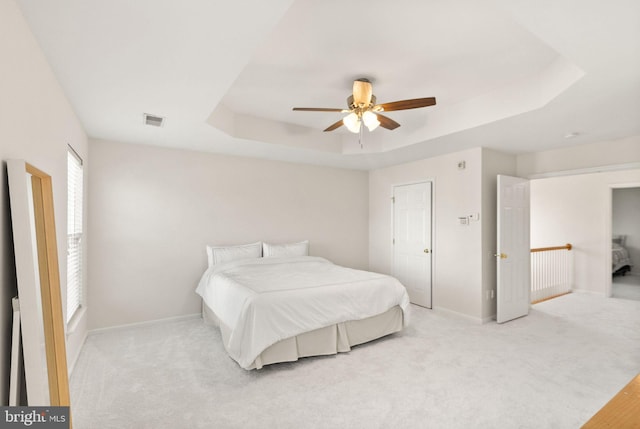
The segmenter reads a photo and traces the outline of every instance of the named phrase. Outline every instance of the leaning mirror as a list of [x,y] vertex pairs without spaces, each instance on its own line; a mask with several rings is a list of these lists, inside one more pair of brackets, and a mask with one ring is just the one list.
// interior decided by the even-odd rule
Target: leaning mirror
[[31,406],[69,406],[69,390],[64,327],[61,299],[60,282],[53,202],[52,180],[50,176],[22,160],[7,160],[7,167],[18,292],[20,311],[27,403]]

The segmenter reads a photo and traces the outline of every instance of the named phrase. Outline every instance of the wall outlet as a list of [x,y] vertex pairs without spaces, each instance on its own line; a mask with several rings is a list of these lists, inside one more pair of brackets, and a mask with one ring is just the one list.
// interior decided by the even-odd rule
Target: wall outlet
[[495,291],[493,288],[490,292],[490,298],[494,299],[493,298],[495,297]]

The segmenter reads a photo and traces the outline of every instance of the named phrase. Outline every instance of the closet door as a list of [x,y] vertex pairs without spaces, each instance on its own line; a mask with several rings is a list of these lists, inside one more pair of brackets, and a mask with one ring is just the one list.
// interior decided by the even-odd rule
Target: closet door
[[408,185],[393,186],[393,274],[407,289],[411,302],[428,308],[432,308],[432,251],[431,247],[432,215],[432,182],[422,182]]

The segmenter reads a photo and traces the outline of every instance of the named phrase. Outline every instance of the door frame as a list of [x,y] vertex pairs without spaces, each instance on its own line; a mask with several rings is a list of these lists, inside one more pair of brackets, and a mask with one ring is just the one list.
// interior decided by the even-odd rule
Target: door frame
[[605,285],[605,292],[604,290],[605,297],[610,298],[613,296],[613,288],[611,270],[612,263],[611,244],[613,233],[613,191],[616,189],[640,188],[640,182],[629,182],[631,183],[611,184],[609,186],[609,191],[607,195],[608,200],[606,206],[610,209],[607,210],[606,219],[605,243],[603,243],[603,247],[605,250],[605,260],[606,266],[604,283]]
[[395,223],[393,198],[394,196],[394,188],[402,186],[406,186],[424,183],[431,183],[431,242],[430,246],[431,258],[431,277],[430,281],[431,287],[431,309],[434,309],[434,282],[436,270],[436,263],[435,265],[436,255],[434,252],[435,247],[436,229],[436,212],[435,208],[436,194],[436,178],[426,178],[424,179],[395,183],[390,186],[390,195],[389,199],[390,203],[390,235],[389,239],[390,259],[390,265],[392,274],[395,270],[395,260],[394,247]]

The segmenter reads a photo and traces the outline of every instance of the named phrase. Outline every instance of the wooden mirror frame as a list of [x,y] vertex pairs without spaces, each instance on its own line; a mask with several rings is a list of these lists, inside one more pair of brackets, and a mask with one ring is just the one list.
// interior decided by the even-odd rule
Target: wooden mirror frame
[[7,167],[16,268],[24,357],[27,400],[29,406],[69,406],[70,404],[64,321],[62,309],[52,183],[52,177],[22,160],[7,160]]

